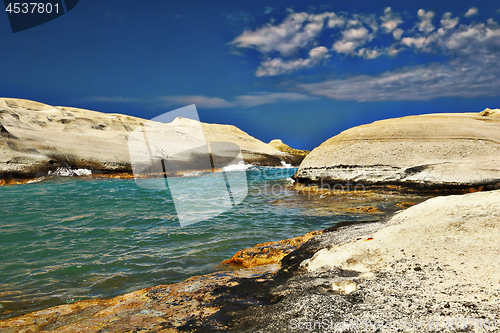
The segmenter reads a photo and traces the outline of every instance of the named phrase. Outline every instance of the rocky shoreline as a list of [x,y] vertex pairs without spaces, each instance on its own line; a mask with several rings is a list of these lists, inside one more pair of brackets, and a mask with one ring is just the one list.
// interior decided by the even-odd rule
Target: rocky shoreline
[[[177,172],[187,172],[194,169],[199,170],[201,165],[197,158],[197,150],[192,148],[221,143],[225,143],[241,150],[241,160],[248,164],[271,166],[281,166],[283,162],[297,167],[304,158],[303,154],[282,151],[253,137],[234,126],[204,123],[179,117],[168,123],[162,123],[119,114],[109,114],[69,107],[56,107],[33,101],[0,97],[0,184],[15,184],[28,182],[63,169],[69,171],[83,169],[97,177],[121,177],[128,178],[132,173],[131,152],[147,150],[146,146],[142,147],[141,143],[130,139],[133,132],[147,125],[149,139],[148,146],[161,151],[139,156],[145,159],[133,162],[142,164],[145,171],[149,165],[155,165],[166,143],[170,150],[183,153],[169,156],[168,160]],[[212,161],[231,163],[235,157],[228,153],[224,147],[216,151],[211,151]],[[200,157],[206,159],[207,152]]]
[[271,264],[241,270],[227,271],[191,278],[181,283],[144,289],[108,300],[92,300],[63,305],[0,322],[0,332],[35,332],[42,331],[67,332],[207,332],[216,330],[244,332],[313,332],[336,331],[353,332],[362,330],[386,332],[397,331],[396,325],[416,325],[420,332],[433,332],[486,331],[497,331],[500,327],[500,261],[500,247],[498,241],[500,234],[500,190],[453,196],[436,197],[401,211],[383,220],[336,226],[319,232],[302,244],[287,242],[300,246],[282,258],[279,265]]
[[371,188],[397,187],[417,192],[458,192],[469,189],[500,189],[500,110],[487,109],[481,113],[433,114],[383,120],[349,129],[326,141],[306,156],[294,177],[297,182],[305,184],[316,184],[329,187],[344,186],[349,182],[354,186],[358,184]]
[[[487,109],[481,113],[427,115],[386,120],[350,129],[328,140],[305,157],[294,177],[297,190],[319,195],[339,191],[349,196],[349,184],[353,190],[384,193],[414,193],[440,195],[415,205],[410,202],[399,203],[401,210],[388,217],[376,219],[377,207],[348,207],[352,212],[373,213],[374,220],[354,223],[347,222],[280,242],[264,243],[240,251],[224,262],[226,271],[194,277],[180,283],[149,288],[106,300],[91,300],[62,305],[0,322],[0,332],[199,332],[222,331],[251,332],[380,332],[407,331],[438,332],[493,331],[500,330],[500,212],[500,111]],[[29,130],[14,132],[7,124],[4,111],[2,115],[2,135],[7,146],[23,153],[23,158],[44,160],[50,156],[41,154],[43,145],[36,151],[19,149],[22,142],[30,142]],[[268,151],[280,164],[289,149],[275,139],[273,144],[286,152],[247,136],[238,146],[247,145],[249,156],[264,158]],[[40,105],[27,107],[2,101],[15,111],[6,114],[14,119],[20,108],[35,109]],[[244,133],[233,127],[224,132],[222,125],[208,124],[221,131],[226,139],[236,133]],[[66,115],[91,111],[61,108],[56,111]],[[71,167],[87,167],[87,160],[78,165],[81,156],[73,160]],[[111,176],[124,171],[110,166],[105,173]],[[18,139],[22,133],[27,134],[22,141]],[[181,119],[182,127],[190,125]]]

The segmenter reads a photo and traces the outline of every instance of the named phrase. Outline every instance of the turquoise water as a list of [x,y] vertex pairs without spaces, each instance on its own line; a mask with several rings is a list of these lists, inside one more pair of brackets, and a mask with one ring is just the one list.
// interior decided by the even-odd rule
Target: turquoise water
[[[339,205],[355,205],[367,199],[346,196],[338,197],[309,196],[291,189],[291,176],[297,170],[292,168],[254,168],[247,171],[249,194],[243,202],[231,210],[211,219],[184,227],[180,226],[173,203],[168,191],[149,190],[138,187],[133,180],[111,179],[85,179],[74,177],[51,178],[37,183],[0,187],[0,318],[8,318],[56,305],[91,298],[106,298],[147,287],[177,282],[194,275],[210,273],[224,268],[219,265],[222,260],[229,258],[238,250],[261,242],[284,239],[331,226],[339,221],[372,218],[362,214],[345,213],[338,209]],[[369,201],[387,214],[395,210],[393,204],[403,198],[370,197]]]

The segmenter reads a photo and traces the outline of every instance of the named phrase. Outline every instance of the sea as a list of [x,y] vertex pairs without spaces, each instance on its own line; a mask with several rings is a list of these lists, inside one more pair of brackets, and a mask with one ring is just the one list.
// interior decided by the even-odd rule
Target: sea
[[[240,165],[226,172],[243,171],[247,180],[247,195],[243,200],[216,216],[208,213],[207,219],[186,225],[181,223],[170,191],[163,189],[156,190],[138,186],[134,179],[89,178],[84,172],[53,175],[27,184],[0,187],[0,319],[10,318],[53,306],[89,299],[108,298],[148,287],[179,282],[192,276],[236,268],[222,266],[221,262],[232,257],[238,250],[263,242],[276,241],[331,227],[341,221],[367,221],[381,219],[401,209],[400,202],[422,202],[426,197],[391,194],[379,194],[353,190],[323,191],[297,189],[291,177],[298,169],[285,165],[281,167],[260,167]],[[199,189],[193,187],[186,200],[203,195]],[[359,207],[375,207],[377,212],[367,212]]]

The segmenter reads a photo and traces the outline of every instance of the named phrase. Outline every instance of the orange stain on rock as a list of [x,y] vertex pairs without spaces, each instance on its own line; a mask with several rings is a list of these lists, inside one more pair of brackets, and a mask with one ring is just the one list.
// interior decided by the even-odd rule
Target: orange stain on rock
[[301,236],[296,237],[275,242],[269,242],[258,244],[253,247],[240,250],[230,259],[222,261],[222,264],[248,268],[271,264],[277,264],[288,254],[313,237],[322,233],[325,231],[321,230],[319,231],[313,231]]
[[361,207],[349,208],[345,209],[349,212],[358,213],[380,213],[381,211],[377,208],[373,206],[359,206]]

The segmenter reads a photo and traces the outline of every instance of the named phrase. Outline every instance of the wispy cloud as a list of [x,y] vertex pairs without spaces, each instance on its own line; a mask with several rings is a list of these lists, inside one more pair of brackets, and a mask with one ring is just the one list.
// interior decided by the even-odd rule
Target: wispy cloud
[[288,92],[282,93],[273,93],[265,92],[260,94],[250,95],[244,95],[236,97],[236,103],[242,107],[250,107],[267,104],[270,104],[278,102],[285,102],[300,101],[311,100],[315,98],[304,94]]
[[441,97],[473,97],[498,96],[500,89],[500,34],[500,27],[492,18],[485,24],[463,25],[457,26],[458,20],[445,13],[441,22],[441,28],[428,35],[415,38],[404,38],[402,42],[419,52],[436,52],[453,56],[451,61],[442,63],[434,63],[427,65],[415,66],[387,72],[377,76],[359,75],[341,79],[332,79],[317,83],[298,85],[307,93],[339,100],[372,101],[405,100],[428,100]]
[[[331,58],[335,55],[361,57],[369,60],[383,56],[397,56],[402,52],[408,53],[441,55],[443,60],[439,62],[407,66],[377,75],[356,75],[340,77],[332,73],[330,78],[321,82],[296,84],[295,88],[307,95],[321,96],[337,100],[370,101],[411,100],[428,100],[441,97],[471,97],[498,96],[500,91],[500,26],[492,17],[485,22],[461,23],[459,17],[447,11],[438,18],[433,11],[421,9],[415,13],[413,24],[406,22],[407,30],[402,30],[403,23],[402,15],[387,7],[382,14],[339,14],[328,12],[322,14],[292,13],[281,23],[268,24],[253,31],[248,30],[231,42],[239,48],[253,48],[263,53],[264,57],[256,72],[256,76],[273,76],[290,73],[305,68],[315,67],[325,63],[324,59]],[[478,14],[478,8],[472,7],[463,15],[468,18]],[[324,46],[318,47],[319,40],[323,44],[328,38],[332,38],[330,50]],[[322,32],[328,29],[333,29],[326,37]],[[382,36],[392,34],[392,41]],[[317,57],[313,57],[313,49],[317,53]],[[305,52],[309,53],[309,57],[303,57]],[[339,65],[343,58],[338,56]]]
[[140,102],[140,100],[135,98],[128,98],[116,96],[93,96],[85,99],[88,101],[94,102],[113,103],[136,103]]
[[[322,62],[310,56],[312,52],[317,52],[319,45],[318,39],[324,30],[340,30],[338,39],[333,41],[331,45],[331,52],[327,47],[323,46],[328,52],[321,55],[323,59],[328,58],[333,53],[359,56],[370,59],[385,54],[394,55],[398,53],[393,46],[385,50],[364,46],[377,36],[380,28],[386,33],[392,33],[395,39],[399,41],[404,31],[397,26],[403,23],[400,14],[393,12],[389,6],[384,11],[384,15],[380,17],[381,24],[374,14],[368,15],[355,14],[348,16],[331,12],[326,12],[318,14],[298,13],[292,11],[280,24],[273,24],[269,23],[255,30],[246,30],[239,36],[234,39],[230,44],[239,48],[254,48],[263,54],[264,58],[256,72],[256,76],[271,76],[289,73],[301,69],[318,65]],[[299,54],[305,50],[309,54],[309,58],[300,57]]]
[[394,71],[390,71],[377,76],[359,75],[343,79],[336,79],[310,84],[300,84],[299,87],[309,94],[326,97],[330,99],[339,100],[365,102],[370,101],[415,101],[430,100],[441,97],[477,97],[496,96],[500,90],[500,83],[498,79],[500,72],[498,65],[491,62],[489,66],[479,66],[479,62],[492,61],[500,62],[500,57],[493,59],[486,57],[478,57],[473,63],[462,60],[455,60],[448,64],[439,64],[435,63],[428,66],[417,66]]
[[197,107],[202,108],[210,109],[215,108],[226,108],[235,106],[236,105],[221,98],[215,97],[211,97],[199,95],[183,95],[179,96],[164,96],[159,98],[160,101],[162,101],[164,106],[187,105],[196,104]]
[[312,49],[309,53],[309,57],[305,59],[298,59],[287,61],[282,60],[284,59],[278,58],[270,59],[263,61],[257,70],[256,76],[273,76],[291,72],[304,68],[312,67],[316,65],[325,59],[329,57],[327,48],[323,46],[319,46]]
[[[280,23],[269,23],[255,30],[246,30],[239,36],[234,39],[230,44],[239,48],[252,48],[261,52],[264,57],[255,73],[257,77],[287,74],[302,69],[321,65],[325,62],[311,56],[312,52],[317,52],[321,47],[321,59],[326,59],[335,54],[343,56],[355,56],[367,59],[373,59],[383,56],[397,56],[401,51],[410,50],[417,52],[429,52],[438,53],[447,48],[442,45],[448,41],[453,42],[449,36],[455,32],[467,34],[464,30],[469,30],[468,34],[475,34],[475,26],[459,25],[460,17],[454,17],[450,12],[444,13],[438,22],[433,11],[422,9],[417,11],[413,27],[405,31],[401,27],[404,22],[400,14],[388,7],[383,10],[383,15],[367,14],[354,14],[327,12],[319,14],[298,13],[292,12]],[[320,42],[324,44],[328,37],[320,38],[325,30],[333,30],[327,34],[332,37],[330,50],[325,46],[318,46]],[[477,15],[479,9],[472,7],[465,14],[465,18]],[[388,43],[387,38],[382,38],[383,34],[392,34],[393,41]],[[490,33],[494,35],[497,28],[492,27]],[[303,57],[307,51],[310,57]],[[494,26],[493,22],[487,25]],[[449,54],[448,49],[444,54]]]
[[315,41],[325,26],[332,27],[344,24],[344,20],[335,14],[327,12],[322,14],[315,15],[302,12],[304,13],[291,13],[282,23],[277,25],[267,24],[260,28],[254,31],[250,30],[246,30],[239,36],[230,43],[238,47],[245,48],[252,48],[264,53],[277,52],[282,56],[290,56],[297,52],[299,49],[311,47],[313,41]]
[[[401,17],[398,13],[394,13],[391,8],[392,7],[387,7],[384,11],[384,15],[380,18],[382,21],[381,27],[385,33],[394,33],[394,32],[397,28],[399,24],[403,23]],[[402,29],[398,29],[398,31],[401,30]],[[395,38],[398,39],[400,38]]]
[[338,53],[350,54],[354,54],[355,50],[359,47],[363,45],[367,42],[373,37],[365,27],[361,26],[362,27],[358,27],[349,29],[342,32],[342,38],[333,44],[333,49]]
[[144,99],[100,96],[85,98],[85,101],[111,103],[138,103],[154,105],[164,107],[180,107],[193,104],[202,109],[238,108],[246,108],[255,106],[280,102],[287,102],[313,100],[318,97],[292,92],[268,92],[264,91],[256,93],[236,96],[230,100],[212,96],[196,95],[175,95]]
[[421,21],[416,24],[416,26],[420,32],[421,31],[427,34],[433,31],[435,27],[432,23],[432,20],[435,15],[435,13],[431,11],[426,11],[422,9],[418,9],[417,15],[420,20]]
[[274,10],[274,8],[272,7],[266,7],[264,11],[264,14],[267,15],[273,12]]
[[470,17],[478,14],[478,9],[474,7],[471,7],[465,14],[464,16],[468,18]]
[[231,102],[221,98],[197,95],[193,96],[188,95],[182,96],[166,96],[159,98],[163,103],[164,106],[181,106],[195,104],[199,108],[211,109],[216,108],[242,107],[244,108],[273,103],[306,100],[310,100],[315,98],[304,94],[288,92],[260,92],[260,93],[236,96]]
[[453,15],[449,12],[448,12],[444,14],[440,22],[442,27],[442,29],[446,29],[448,30],[453,28],[458,25],[459,19],[458,17],[452,18],[451,15]]

